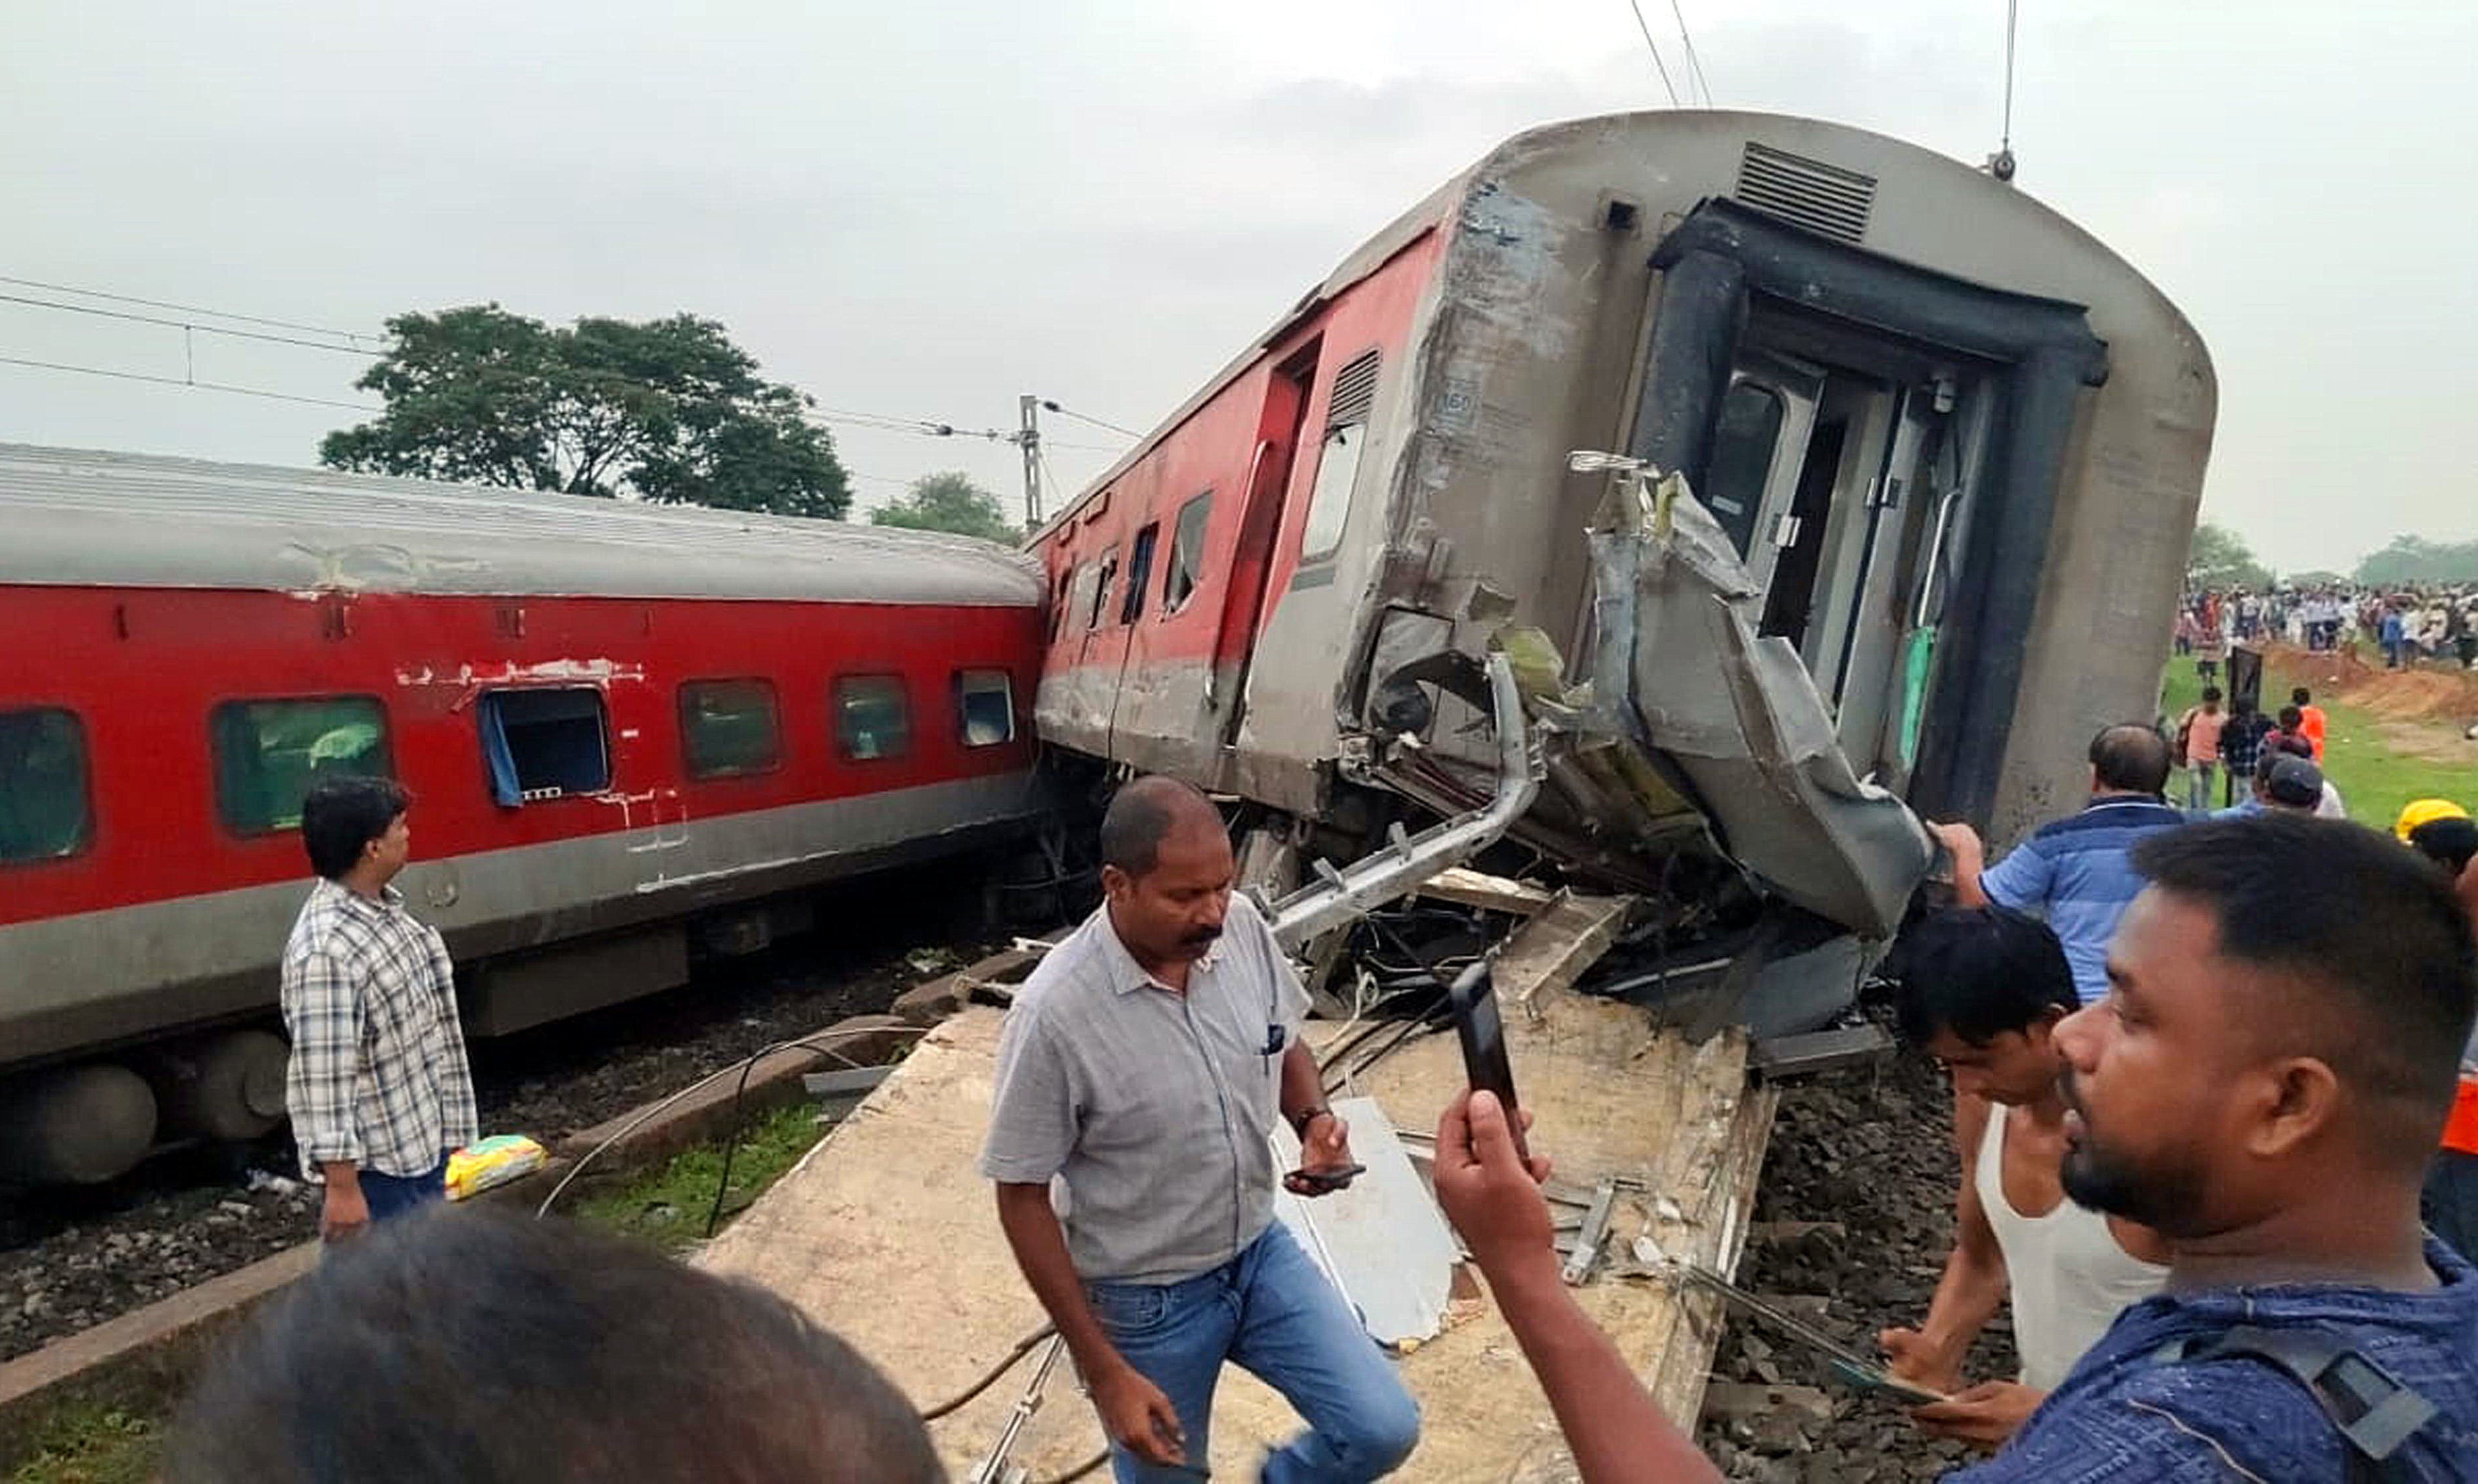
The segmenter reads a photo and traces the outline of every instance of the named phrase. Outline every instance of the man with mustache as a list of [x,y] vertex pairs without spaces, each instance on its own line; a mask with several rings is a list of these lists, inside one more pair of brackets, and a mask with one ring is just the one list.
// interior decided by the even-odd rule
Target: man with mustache
[[[2134,865],[2149,883],[2124,917],[2108,957],[2110,995],[2062,1020],[2052,1035],[2066,1063],[2064,1189],[2076,1201],[2158,1230],[2172,1246],[2168,1288],[2125,1311],[2000,1453],[1956,1476],[1972,1484],[2253,1480],[2258,1484],[2469,1480],[2478,1467],[2478,1271],[2420,1230],[2419,1182],[2454,1095],[2458,1060],[2478,1005],[2478,946],[2448,885],[2386,837],[2344,822],[2274,814],[2158,833],[2135,846]],[[1718,1479],[1562,1288],[1548,1211],[1492,1097],[1471,1093],[1447,1112],[1440,1128],[1434,1186],[1540,1378],[1587,1484]]]
[[1267,1484],[1360,1484],[1391,1472],[1413,1449],[1420,1421],[1413,1400],[1339,1293],[1272,1215],[1276,1169],[1268,1136],[1278,1112],[1302,1143],[1302,1170],[1283,1177],[1293,1193],[1310,1197],[1336,1187],[1314,1177],[1351,1166],[1346,1127],[1325,1105],[1317,1065],[1300,1034],[1308,997],[1259,913],[1233,889],[1234,858],[1221,815],[1200,792],[1172,778],[1145,777],[1115,794],[1100,831],[1105,904],[1047,956],[1016,997],[1000,1035],[991,1122],[980,1168],[996,1183],[999,1220],[1022,1270],[1066,1342],[1105,1425],[1120,1484],[1195,1479],[1206,1460],[1212,1398],[1224,1362],[1234,1362],[1282,1393],[1309,1426],[1262,1464]]

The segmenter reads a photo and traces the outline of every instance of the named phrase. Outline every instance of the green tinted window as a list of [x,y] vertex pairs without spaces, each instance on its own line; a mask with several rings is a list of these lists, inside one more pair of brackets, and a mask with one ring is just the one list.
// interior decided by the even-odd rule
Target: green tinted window
[[86,748],[82,726],[73,713],[52,707],[0,711],[0,865],[47,860],[73,855],[88,843],[91,829]]
[[314,699],[234,701],[216,707],[210,719],[219,816],[230,828],[247,835],[297,828],[304,797],[312,783],[333,776],[392,776],[383,708],[373,697],[345,696]]
[[689,681],[679,689],[679,715],[687,774],[693,779],[743,776],[772,771],[781,762],[781,740],[775,693],[770,682],[752,679]]
[[900,757],[910,750],[908,699],[901,677],[888,675],[842,677],[835,682],[835,704],[838,745],[846,758],[864,761]]

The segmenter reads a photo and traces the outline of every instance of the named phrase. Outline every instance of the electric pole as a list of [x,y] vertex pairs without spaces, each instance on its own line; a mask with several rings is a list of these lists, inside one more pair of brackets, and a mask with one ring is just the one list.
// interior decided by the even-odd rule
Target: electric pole
[[1016,439],[1022,452],[1024,469],[1025,522],[1026,533],[1038,530],[1042,522],[1041,465],[1038,421],[1040,400],[1034,393],[1020,396],[1020,430]]

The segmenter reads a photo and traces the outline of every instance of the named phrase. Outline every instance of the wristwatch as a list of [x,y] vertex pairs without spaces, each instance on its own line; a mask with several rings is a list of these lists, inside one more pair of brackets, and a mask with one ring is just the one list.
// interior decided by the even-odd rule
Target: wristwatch
[[1286,1116],[1297,1136],[1304,1142],[1307,1129],[1318,1117],[1334,1117],[1329,1106],[1321,1103]]

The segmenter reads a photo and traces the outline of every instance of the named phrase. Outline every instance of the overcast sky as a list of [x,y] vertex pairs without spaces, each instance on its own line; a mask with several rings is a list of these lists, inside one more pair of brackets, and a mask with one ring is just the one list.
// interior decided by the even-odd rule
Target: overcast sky
[[[703,314],[829,408],[1011,428],[1023,390],[1132,428],[1150,427],[1363,238],[1500,139],[1535,122],[1666,102],[1627,0],[1267,0],[1215,7],[1168,0],[734,5],[588,0],[23,4],[0,18],[0,273],[372,333],[389,314],[492,299],[534,316]],[[2206,505],[2282,568],[2345,565],[2398,532],[2478,538],[2478,498],[2452,440],[2473,417],[2461,370],[2477,319],[2469,60],[2478,49],[2478,6],[2284,0],[2024,0],[2014,125],[2021,186],[2094,230],[2186,308],[2214,353],[2222,403]],[[1976,163],[1998,141],[2004,0],[1680,0],[1719,104],[1817,115],[1894,134]],[[352,412],[0,365],[0,439],[301,465]],[[0,303],[0,355],[183,376],[181,332]],[[1021,464],[1010,447],[847,427],[836,438],[865,505],[927,470],[961,466],[1018,504]],[[196,378],[350,401],[354,361],[320,352],[198,337]],[[1052,474],[1076,487],[1111,461],[1116,435],[1051,418]],[[1643,3],[1674,72],[1683,66],[1667,0]]]

